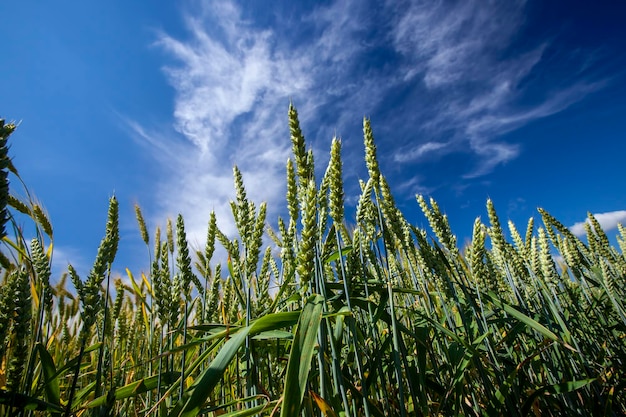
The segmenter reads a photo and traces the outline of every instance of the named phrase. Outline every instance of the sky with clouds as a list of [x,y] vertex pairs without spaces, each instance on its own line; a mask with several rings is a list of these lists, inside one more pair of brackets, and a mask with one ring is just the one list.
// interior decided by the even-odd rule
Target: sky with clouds
[[285,164],[291,153],[286,112],[291,101],[298,108],[301,126],[323,172],[333,136],[342,138],[347,201],[358,197],[358,179],[366,177],[362,145],[362,117],[371,118],[381,166],[404,213],[413,223],[424,225],[414,194],[432,195],[447,214],[461,241],[470,236],[474,217],[486,218],[485,201],[491,197],[503,221],[509,218],[521,226],[542,206],[578,233],[588,211],[596,214],[612,236],[618,222],[626,223],[626,195],[623,191],[626,114],[626,5],[619,1],[437,1],[335,1],[215,2],[115,1],[78,5],[65,0],[52,5],[44,2],[3,2],[0,7],[3,16],[0,117],[21,123],[11,140],[11,154],[25,181],[47,208],[55,227],[58,262],[90,266],[104,230],[108,197],[114,194],[120,199],[122,242],[118,265],[142,269],[148,261],[134,218],[133,204],[140,203],[151,230],[182,212],[192,245],[202,246],[211,209],[225,233],[233,233],[229,202],[233,197],[232,166],[242,170],[249,197],[257,202],[267,201],[271,222],[285,210]]

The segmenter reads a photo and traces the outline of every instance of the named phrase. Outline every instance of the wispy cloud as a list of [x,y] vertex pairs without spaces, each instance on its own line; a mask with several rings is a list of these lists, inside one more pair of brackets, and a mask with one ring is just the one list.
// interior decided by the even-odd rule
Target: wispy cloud
[[[424,125],[428,134],[436,137],[443,134],[452,137],[447,147],[438,147],[437,152],[444,153],[455,151],[468,152],[478,157],[477,166],[464,177],[473,178],[490,173],[499,165],[516,158],[521,150],[520,145],[503,142],[499,136],[523,126],[535,120],[560,112],[603,86],[600,82],[577,82],[559,89],[553,89],[529,104],[528,91],[541,87],[527,80],[532,71],[543,71],[542,61],[548,42],[542,43],[518,52],[512,51],[515,40],[525,21],[525,1],[487,4],[471,0],[462,2],[427,2],[415,1],[395,6],[398,17],[392,33],[394,47],[408,60],[404,69],[404,80],[419,79],[425,87],[425,94],[437,109]],[[401,163],[421,158],[422,152],[412,152],[402,147],[394,158]],[[388,2],[394,8],[395,2]]]
[[[528,100],[528,89],[536,88],[527,78],[540,67],[548,43],[538,44],[514,53],[509,49],[524,22],[524,2],[484,4],[476,1],[454,2],[389,1],[382,4],[354,1],[334,2],[303,11],[301,15],[276,16],[274,24],[256,22],[234,1],[195,3],[182,12],[188,35],[187,39],[160,32],[156,44],[174,62],[163,69],[175,93],[173,120],[178,136],[160,132],[160,128],[129,122],[136,136],[144,140],[159,158],[164,171],[156,193],[160,219],[182,211],[192,235],[201,242],[210,210],[215,210],[224,232],[233,232],[229,202],[234,195],[230,167],[236,163],[242,171],[251,200],[268,201],[270,212],[283,208],[284,168],[290,147],[286,116],[287,105],[292,98],[300,111],[305,134],[316,151],[318,167],[325,162],[328,144],[335,133],[344,138],[345,176],[357,176],[362,157],[359,119],[387,109],[390,102],[394,110],[387,125],[374,128],[405,137],[393,144],[394,153],[382,153],[380,157],[404,164],[428,157],[463,151],[478,160],[475,169],[466,174],[466,179],[484,175],[520,154],[521,145],[504,142],[499,136],[537,119],[559,112],[602,86],[598,83],[576,83],[545,92],[537,101]],[[401,95],[406,101],[406,109],[397,101]],[[412,190],[419,184],[404,182]],[[424,139],[415,139],[418,133],[425,133]]]
[[[290,100],[294,99],[301,113],[305,132],[323,162],[325,153],[315,139],[323,132],[329,142],[344,118],[359,120],[374,101],[364,95],[359,98],[364,83],[368,92],[376,91],[376,85],[371,79],[351,80],[355,57],[363,48],[356,39],[359,25],[353,18],[357,2],[338,2],[326,7],[319,7],[299,21],[284,22],[288,31],[297,30],[299,25],[309,25],[317,36],[299,43],[285,33],[256,26],[242,17],[242,12],[235,2],[211,3],[193,12],[186,11],[183,16],[191,38],[182,40],[161,32],[156,44],[175,60],[175,64],[163,68],[175,92],[174,126],[185,140],[164,136],[157,130],[132,122],[128,123],[135,135],[155,150],[165,170],[156,199],[161,209],[155,215],[161,218],[183,212],[191,238],[201,242],[205,233],[209,210],[215,210],[223,232],[234,233],[229,202],[234,196],[231,166],[235,164],[242,170],[249,197],[254,201],[268,201],[270,213],[274,213],[283,207],[285,166],[290,148],[286,111]],[[364,106],[357,105],[348,115],[345,111],[350,100],[368,104]],[[314,131],[307,131],[307,120],[319,120]],[[336,116],[322,121],[318,115],[331,111]]]
[[388,2],[396,11],[397,21],[392,35],[395,46],[401,52],[412,59],[412,63],[417,69],[411,72],[407,72],[406,77],[422,75],[427,88],[439,88],[460,82],[485,80],[485,72],[493,72],[491,58],[492,54],[504,50],[522,22],[524,1],[486,4],[471,0],[459,2],[436,2],[412,1],[407,3]]
[[173,217],[179,212],[183,213],[192,242],[201,243],[205,234],[210,211],[215,211],[222,230],[228,234],[233,234],[234,230],[229,202],[234,195],[231,167],[236,164],[242,170],[249,197],[254,201],[279,202],[289,146],[286,113],[290,97],[307,88],[310,81],[302,62],[290,59],[274,48],[276,40],[273,32],[256,28],[242,18],[240,10],[233,2],[215,2],[197,11],[185,13],[185,22],[191,39],[181,40],[164,33],[160,34],[156,44],[177,62],[163,69],[175,91],[174,114],[175,128],[186,141],[171,137],[163,137],[156,131],[137,125],[131,125],[137,135],[154,144],[154,149],[176,149],[160,161],[166,170],[158,186],[156,202],[160,208],[155,215],[162,220],[166,217]]
[[[601,213],[594,214],[594,216],[601,226],[604,231],[607,232],[611,230],[616,229],[618,224],[626,224],[626,210],[620,210],[616,211]],[[582,222],[578,222],[569,228],[572,233],[578,236],[583,236],[586,234],[585,227],[585,223],[590,222],[587,220]]]
[[155,151],[164,169],[163,176],[158,186],[156,202],[161,208],[154,215],[161,219],[183,212],[191,239],[200,242],[205,234],[209,211],[214,210],[223,231],[228,234],[234,233],[229,201],[234,197],[231,166],[236,164],[242,171],[249,198],[256,202],[267,201],[271,215],[283,208],[285,167],[291,145],[286,115],[289,102],[293,99],[299,108],[305,133],[318,155],[324,155],[323,146],[315,141],[319,132],[325,132],[329,142],[338,125],[328,120],[318,124],[313,132],[307,130],[308,122],[324,111],[337,111],[337,102],[331,110],[324,105],[354,94],[362,86],[347,81],[350,77],[348,65],[361,48],[354,39],[358,24],[353,24],[348,2],[338,2],[326,8],[317,8],[301,20],[283,23],[286,32],[297,31],[299,25],[310,25],[317,36],[300,44],[285,33],[259,27],[244,18],[240,7],[234,2],[219,2],[201,6],[199,10],[185,11],[184,18],[190,39],[178,39],[166,33],[160,33],[156,44],[176,62],[163,69],[175,92],[174,127],[182,135],[183,141],[132,121],[128,123],[135,135]]

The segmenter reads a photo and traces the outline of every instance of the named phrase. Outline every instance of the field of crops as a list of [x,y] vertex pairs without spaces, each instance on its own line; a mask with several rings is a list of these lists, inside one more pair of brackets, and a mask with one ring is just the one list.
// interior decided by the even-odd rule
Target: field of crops
[[[35,197],[17,199],[11,191],[21,183],[7,153],[7,140],[15,126],[0,121],[0,203],[2,226],[0,309],[0,416],[298,416],[529,416],[626,416],[626,228],[619,226],[618,249],[613,247],[597,221],[589,215],[586,240],[579,239],[550,214],[542,210],[521,230],[511,223],[502,225],[491,202],[487,201],[488,220],[475,219],[472,242],[461,248],[435,201],[416,196],[431,229],[425,231],[409,223],[397,207],[385,177],[379,169],[370,121],[364,120],[365,161],[368,172],[355,212],[345,214],[340,140],[332,141],[329,164],[322,178],[315,178],[314,160],[301,132],[296,110],[290,106],[289,117],[293,155],[286,168],[287,192],[285,218],[266,220],[266,206],[248,200],[241,173],[234,167],[235,200],[231,205],[238,236],[226,236],[218,229],[215,216],[209,216],[206,247],[190,248],[181,215],[162,230],[148,231],[139,206],[135,209],[142,239],[148,247],[150,270],[145,273],[130,271],[123,278],[110,274],[118,246],[118,202],[111,198],[104,236],[89,275],[82,277],[70,266],[62,277],[51,277],[50,260],[54,249],[52,224]],[[36,225],[36,236],[23,236],[14,217],[20,216]],[[214,254],[220,245],[228,257]]]

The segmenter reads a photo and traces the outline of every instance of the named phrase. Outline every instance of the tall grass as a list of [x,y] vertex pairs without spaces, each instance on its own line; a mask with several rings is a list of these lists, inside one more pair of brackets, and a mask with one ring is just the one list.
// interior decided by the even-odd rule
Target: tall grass
[[[307,148],[295,108],[290,107],[288,116],[294,157],[287,162],[286,216],[268,227],[266,205],[249,201],[240,170],[234,167],[235,199],[231,204],[237,236],[226,236],[217,226],[215,214],[210,214],[205,248],[189,248],[182,215],[150,234],[139,207],[135,207],[140,235],[147,247],[149,271],[111,276],[119,238],[117,200],[111,197],[104,237],[89,275],[83,280],[70,265],[66,274],[52,279],[53,229],[41,205],[31,197],[19,198],[7,191],[9,171],[20,180],[7,155],[7,139],[15,127],[0,122],[0,218],[3,222],[2,283],[0,290],[0,411],[1,415],[110,416],[280,415],[331,416],[486,415],[615,416],[626,415],[626,284],[626,230],[620,225],[617,250],[590,213],[584,242],[544,210],[539,210],[540,227],[531,218],[523,235],[511,222],[505,233],[492,201],[487,202],[488,222],[476,218],[471,242],[460,248],[447,219],[434,200],[416,196],[431,229],[425,231],[408,222],[396,205],[387,181],[379,167],[370,120],[364,119],[365,161],[369,177],[361,182],[361,194],[351,215],[345,212],[340,140],[332,140],[330,162],[321,179],[317,179],[313,155]],[[19,224],[26,219],[35,225],[36,234],[28,243]],[[228,257],[213,260],[217,244],[224,248]]]

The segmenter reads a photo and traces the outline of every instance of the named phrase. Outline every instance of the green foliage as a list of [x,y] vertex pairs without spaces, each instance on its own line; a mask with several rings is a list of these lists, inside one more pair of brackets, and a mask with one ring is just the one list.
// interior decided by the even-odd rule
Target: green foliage
[[[612,247],[596,219],[590,214],[586,239],[579,239],[547,212],[540,209],[541,227],[530,218],[524,235],[509,221],[509,236],[503,230],[493,202],[487,201],[488,226],[475,219],[471,243],[461,250],[446,217],[434,200],[416,196],[431,230],[427,231],[409,223],[397,206],[388,183],[379,167],[370,120],[364,119],[365,163],[369,177],[360,182],[361,194],[352,217],[346,211],[340,140],[332,140],[330,161],[321,181],[316,183],[313,153],[307,147],[295,107],[290,106],[288,116],[294,157],[287,162],[287,219],[280,218],[268,229],[265,203],[257,205],[248,199],[242,173],[234,167],[235,199],[230,205],[238,236],[228,237],[218,228],[215,213],[210,213],[205,246],[190,249],[182,216],[166,220],[165,237],[159,228],[150,236],[139,205],[134,208],[141,236],[147,248],[149,271],[121,277],[112,272],[119,239],[118,201],[111,197],[104,237],[91,270],[84,282],[72,266],[60,277],[50,276],[54,229],[42,206],[25,189],[26,199],[8,193],[8,174],[20,179],[6,154],[6,139],[15,127],[0,122],[0,205],[3,237],[0,301],[0,415],[101,416],[289,415],[322,416],[494,415],[609,416],[626,415],[626,280],[626,229],[620,224],[619,249]],[[17,215],[34,223],[37,236],[26,238],[14,223]],[[68,276],[75,289],[65,288]]]

